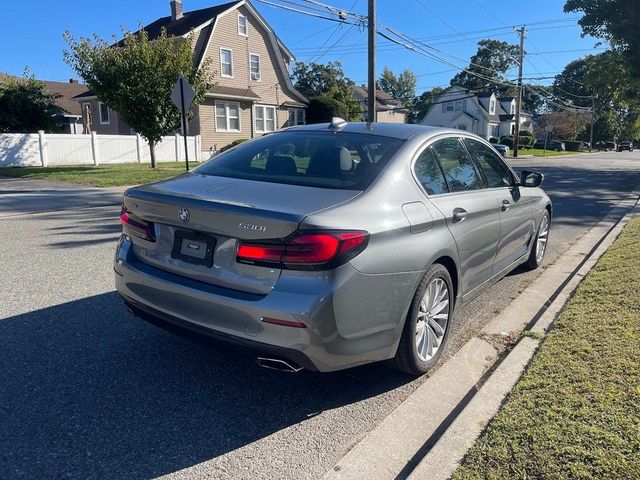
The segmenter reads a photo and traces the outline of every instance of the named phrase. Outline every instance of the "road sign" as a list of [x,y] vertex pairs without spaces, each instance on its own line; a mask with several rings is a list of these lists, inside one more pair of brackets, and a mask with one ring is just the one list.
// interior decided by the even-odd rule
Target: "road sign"
[[185,78],[182,76],[180,76],[175,85],[171,93],[171,99],[181,113],[184,107],[184,111],[188,110],[196,96],[196,93]]
[[187,138],[188,132],[187,116],[186,113],[195,98],[196,93],[185,78],[181,75],[178,79],[171,93],[171,99],[181,113],[184,143],[186,171],[189,171],[188,146],[188,142]]

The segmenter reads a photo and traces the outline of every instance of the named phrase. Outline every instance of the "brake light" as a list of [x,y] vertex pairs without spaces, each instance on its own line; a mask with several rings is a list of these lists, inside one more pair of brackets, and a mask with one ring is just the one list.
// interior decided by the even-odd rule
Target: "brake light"
[[242,263],[292,269],[322,269],[333,268],[344,263],[359,254],[366,246],[369,236],[368,232],[360,231],[339,231],[305,232],[298,231],[280,243],[258,243],[248,242],[240,244],[237,255],[237,261]]
[[153,223],[145,221],[135,216],[126,210],[127,209],[123,206],[121,210],[120,221],[122,225],[127,227],[128,232],[133,235],[150,241],[156,241]]

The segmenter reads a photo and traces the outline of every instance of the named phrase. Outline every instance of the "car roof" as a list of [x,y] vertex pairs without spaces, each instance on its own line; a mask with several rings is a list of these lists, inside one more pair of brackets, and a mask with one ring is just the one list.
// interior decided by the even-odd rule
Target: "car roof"
[[[342,126],[335,128],[335,131],[354,133],[370,134],[394,138],[407,140],[414,137],[422,136],[426,138],[445,133],[449,133],[455,135],[468,134],[469,132],[454,129],[412,124],[388,123],[376,123],[370,124],[366,122],[347,122]],[[325,131],[329,129],[332,124],[324,123],[319,123],[290,127],[280,131]]]

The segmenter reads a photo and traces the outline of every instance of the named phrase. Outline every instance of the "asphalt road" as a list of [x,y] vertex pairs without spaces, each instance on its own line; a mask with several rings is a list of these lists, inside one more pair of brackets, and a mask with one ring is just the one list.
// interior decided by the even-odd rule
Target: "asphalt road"
[[[145,478],[296,479],[316,479],[417,387],[421,380],[414,380],[378,364],[332,374],[286,374],[257,368],[251,359],[233,356],[171,335],[126,314],[113,288],[111,260],[119,233],[117,195],[105,192],[99,200],[88,188],[89,203],[80,208],[59,209],[51,198],[61,194],[41,184],[0,179],[0,255],[3,291],[0,300],[0,479],[62,478]],[[554,159],[513,161],[517,169],[523,166],[545,172],[545,188],[554,201],[555,213],[547,261],[552,261],[640,183],[640,151]],[[514,272],[458,313],[448,355],[470,337],[512,299],[537,273]],[[48,212],[27,213],[43,208]]]

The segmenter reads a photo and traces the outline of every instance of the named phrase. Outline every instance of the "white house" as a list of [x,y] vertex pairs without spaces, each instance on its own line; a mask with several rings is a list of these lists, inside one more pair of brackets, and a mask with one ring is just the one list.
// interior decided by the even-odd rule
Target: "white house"
[[[457,87],[452,87],[434,99],[434,102],[420,123],[426,125],[460,129],[474,133],[484,138],[497,137],[513,134],[515,127],[515,117],[516,103],[514,97],[504,97],[498,98],[493,92],[479,93]],[[521,112],[521,130],[532,130],[532,115],[526,112]]]

